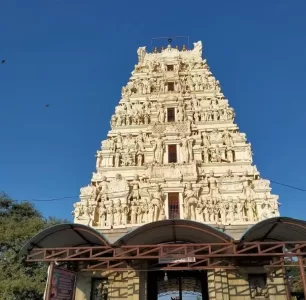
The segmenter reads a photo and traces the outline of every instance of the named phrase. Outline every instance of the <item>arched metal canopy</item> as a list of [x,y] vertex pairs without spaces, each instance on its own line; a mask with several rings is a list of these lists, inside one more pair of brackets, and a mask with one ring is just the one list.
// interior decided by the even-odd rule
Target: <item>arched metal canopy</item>
[[109,241],[100,233],[94,229],[88,226],[80,224],[60,224],[48,228],[40,232],[29,240],[24,246],[21,250],[22,254],[26,254],[30,252],[33,248],[57,248],[72,247],[95,246],[110,246]]
[[184,220],[164,220],[150,223],[141,226],[128,233],[119,239],[114,244],[115,246],[128,245],[149,245],[173,242],[202,243],[224,243],[234,241],[231,237],[216,229],[208,225],[194,221]]
[[289,241],[293,242],[298,241],[306,241],[306,223],[305,221],[287,217],[275,217],[273,218],[267,219],[256,224],[247,231],[242,237],[240,241],[241,243],[246,242],[253,242],[258,241],[262,242]]

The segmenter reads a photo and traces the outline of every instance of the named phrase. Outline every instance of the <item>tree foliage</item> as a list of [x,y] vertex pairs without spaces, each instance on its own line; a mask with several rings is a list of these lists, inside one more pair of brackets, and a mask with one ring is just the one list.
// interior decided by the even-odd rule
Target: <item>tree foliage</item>
[[20,251],[27,241],[41,230],[56,224],[64,222],[53,218],[45,219],[31,203],[27,202],[19,203],[13,200],[6,194],[0,192],[0,300],[35,300],[42,299],[46,280],[47,266],[41,263],[31,264],[26,263],[25,258],[21,256]]
[[303,285],[302,280],[300,274],[300,270],[297,262],[291,262],[290,260],[290,264],[295,265],[297,266],[286,267],[288,279],[289,281],[291,292],[303,292]]

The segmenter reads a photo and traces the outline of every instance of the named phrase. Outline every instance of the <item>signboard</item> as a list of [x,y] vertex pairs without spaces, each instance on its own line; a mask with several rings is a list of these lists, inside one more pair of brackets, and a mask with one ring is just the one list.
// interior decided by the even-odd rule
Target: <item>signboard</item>
[[52,271],[49,273],[48,284],[48,293],[47,300],[74,300],[75,287],[76,281],[76,273],[65,269],[59,268],[54,267]]
[[[159,260],[159,264],[182,263],[196,262],[196,261],[195,257],[185,257],[184,250],[172,251],[171,252],[171,248],[168,249],[169,253],[168,254],[166,253],[164,257],[160,257]],[[193,247],[189,247],[187,248],[188,252],[193,250]],[[166,250],[165,252],[167,252]]]

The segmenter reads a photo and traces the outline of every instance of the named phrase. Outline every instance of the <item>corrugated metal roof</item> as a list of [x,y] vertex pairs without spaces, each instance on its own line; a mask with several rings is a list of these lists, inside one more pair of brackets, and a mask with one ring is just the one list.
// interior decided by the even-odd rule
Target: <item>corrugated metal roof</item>
[[241,238],[241,242],[247,242],[260,241],[264,242],[283,241],[290,241],[294,242],[299,241],[306,241],[306,222],[302,220],[295,219],[287,217],[277,217],[273,218],[267,219],[256,224],[247,231]]
[[118,246],[123,245],[141,245],[158,244],[170,242],[179,242],[202,243],[219,243],[233,241],[231,237],[224,233],[208,225],[194,221],[184,220],[165,220],[161,221],[158,221],[146,224],[128,233],[116,241],[114,245]]
[[80,224],[59,224],[46,229],[40,232],[28,241],[21,251],[24,255],[30,251],[34,248],[45,248],[68,247],[97,246],[105,246],[109,245],[109,241],[100,233],[94,229],[88,226]]

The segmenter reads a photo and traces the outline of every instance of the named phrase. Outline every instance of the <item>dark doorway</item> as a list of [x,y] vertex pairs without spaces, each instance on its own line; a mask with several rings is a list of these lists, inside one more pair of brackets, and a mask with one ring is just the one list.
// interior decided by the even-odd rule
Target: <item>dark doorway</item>
[[163,272],[160,271],[156,272],[148,272],[148,282],[147,289],[148,300],[204,300],[208,300],[208,294],[207,273],[204,271],[173,271]]
[[180,214],[179,197],[179,193],[168,193],[168,203],[169,219],[178,219],[180,218]]

